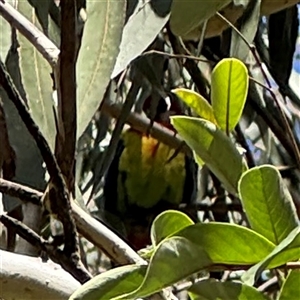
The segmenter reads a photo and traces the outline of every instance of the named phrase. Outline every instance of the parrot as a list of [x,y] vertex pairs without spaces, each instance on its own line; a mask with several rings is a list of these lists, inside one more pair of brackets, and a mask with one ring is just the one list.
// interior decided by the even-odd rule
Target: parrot
[[[146,133],[142,133],[131,127],[122,132],[115,156],[105,177],[103,192],[104,198],[104,210],[107,217],[108,223],[114,223],[114,227],[135,250],[140,250],[150,244],[150,232],[151,224],[156,216],[167,209],[178,209],[181,203],[189,204],[195,201],[197,193],[197,165],[192,157],[180,152],[173,156],[175,150]],[[175,131],[170,122],[170,114],[183,114],[179,103],[170,97],[166,99],[161,97],[158,101],[153,121]],[[151,109],[151,97],[144,101],[143,110],[149,117]]]

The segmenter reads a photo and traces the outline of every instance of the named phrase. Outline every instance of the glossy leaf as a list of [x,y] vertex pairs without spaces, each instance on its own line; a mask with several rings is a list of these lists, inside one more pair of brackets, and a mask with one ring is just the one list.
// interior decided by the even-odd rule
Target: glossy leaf
[[78,92],[77,97],[78,101],[77,114],[78,117],[77,122],[77,137],[80,137],[96,111],[99,107],[106,89],[108,85],[115,62],[118,53],[124,21],[126,8],[126,0],[114,1],[105,0],[97,1],[87,0],[87,20],[85,26],[80,50],[77,63],[77,76]]
[[300,284],[299,286],[300,280],[300,270],[298,269],[296,270],[291,270],[285,280],[282,286],[278,300],[288,300],[295,299],[299,298],[300,292]]
[[201,0],[189,1],[177,0],[173,0],[171,11],[170,24],[171,29],[174,34],[183,37],[187,35],[191,31],[200,25],[206,20],[213,16],[216,12],[220,10],[232,1],[230,0],[221,0],[213,1]]
[[[124,27],[119,53],[111,77],[114,78],[121,72],[151,44],[168,21],[169,19],[169,13],[160,16],[155,12],[151,6],[151,1],[146,2],[140,1],[135,10]],[[166,0],[163,2],[170,2],[170,0]]]
[[130,292],[136,289],[141,284],[146,271],[147,266],[137,265],[128,265],[113,269],[96,276],[84,284],[78,289],[70,296],[69,300],[110,300],[117,296]]
[[203,119],[181,116],[175,116],[177,117],[172,117],[171,122],[178,132],[179,134],[191,148],[204,162],[208,167],[218,178],[229,192],[233,194],[237,194],[237,187],[238,181],[242,173],[245,171],[246,167],[242,156],[233,144],[229,137],[228,137],[214,124]]
[[214,264],[246,265],[250,265],[263,259],[275,246],[263,237],[247,228],[231,224],[217,223],[193,224],[185,228],[173,236],[166,239],[158,245],[151,260],[144,280],[140,287],[133,293],[124,295],[115,299],[134,299],[147,296],[154,293]]
[[268,267],[273,268],[284,265],[287,262],[300,259],[300,226],[296,227],[280,244],[273,249],[273,250],[267,257],[257,264],[249,269],[242,277],[243,280],[246,284],[253,285],[256,280],[260,275],[263,270]]
[[248,220],[252,229],[261,234],[277,245],[298,225],[296,210],[291,196],[282,179],[280,174],[276,168],[268,165],[253,168],[244,173],[239,183],[239,191],[243,206],[247,215]]
[[223,282],[217,281],[213,279],[204,280],[199,282],[192,286],[189,290],[189,294],[192,300],[216,300],[214,299],[223,300],[246,300],[250,299],[261,300],[265,300],[269,299],[260,292],[254,288],[238,282]]
[[168,237],[168,236],[173,235],[180,230],[190,225],[194,224],[194,222],[185,214],[181,212],[173,210],[169,210],[162,213],[155,218],[151,227],[151,239],[152,243],[154,246],[158,244],[163,240]]
[[204,97],[194,91],[182,88],[181,88],[171,91],[174,93],[184,101],[198,116],[211,122],[217,125],[216,119],[215,119],[212,107]]
[[[175,234],[177,236],[181,236],[190,240],[191,242],[202,246],[209,255],[213,263],[218,264],[227,264],[250,265],[261,260],[274,249],[274,244],[273,244],[261,235],[247,228],[233,224],[220,223],[216,222],[212,222],[210,223],[199,223],[188,227]],[[251,243],[247,242],[251,239]],[[255,252],[252,251],[256,248]]]
[[217,64],[212,73],[211,84],[211,98],[213,111],[216,119],[219,125],[228,135],[235,127],[239,121],[244,107],[248,90],[248,72],[246,66],[239,60],[233,58],[223,59],[223,60]]
[[[49,64],[29,41],[21,34],[17,30],[19,44],[20,44],[19,52],[20,58],[20,67],[22,79],[22,83],[26,92],[26,96],[32,117],[39,127],[44,136],[48,142],[52,150],[54,149],[54,145],[56,133],[56,129],[54,119],[53,104],[53,82],[51,76],[52,70]],[[20,1],[18,4],[18,10],[32,22],[36,26],[41,29],[34,12],[34,8],[30,6],[27,1]]]
[[162,242],[157,248],[151,260],[144,280],[140,287],[133,293],[124,295],[114,299],[135,299],[148,296],[184,278],[208,266],[212,263],[207,254],[201,246],[193,243],[184,237],[175,237],[169,238]]

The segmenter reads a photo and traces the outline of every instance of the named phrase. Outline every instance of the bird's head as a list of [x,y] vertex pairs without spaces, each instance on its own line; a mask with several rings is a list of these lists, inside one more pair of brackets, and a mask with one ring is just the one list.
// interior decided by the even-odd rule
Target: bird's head
[[175,95],[170,93],[165,99],[161,97],[158,101],[151,97],[148,97],[145,101],[143,106],[143,110],[148,117],[152,120],[174,131],[174,129],[170,122],[170,116],[177,115],[184,115],[184,108],[182,103]]

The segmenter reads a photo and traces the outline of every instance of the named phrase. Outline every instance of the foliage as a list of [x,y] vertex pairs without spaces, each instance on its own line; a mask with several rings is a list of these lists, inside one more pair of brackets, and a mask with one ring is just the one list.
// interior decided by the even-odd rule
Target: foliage
[[[291,299],[298,294],[300,248],[299,205],[300,160],[299,147],[299,91],[291,79],[299,80],[299,74],[291,73],[298,32],[297,1],[221,1],[147,1],[82,1],[36,1],[30,0],[17,3],[0,1],[0,45],[1,70],[0,77],[0,167],[1,172],[0,191],[20,199],[3,196],[4,210],[24,223],[20,223],[1,214],[0,221],[43,251],[83,284],[69,299],[133,299],[148,297],[156,293],[161,300],[161,291],[171,286],[174,293],[183,288],[191,299]],[[181,211],[168,210],[157,216],[150,228],[151,245],[137,254],[111,231],[103,207],[103,179],[114,157],[123,127],[126,123],[136,130],[148,135],[173,148],[173,152],[155,163],[162,165],[184,155],[193,156],[199,167],[197,202],[183,207],[184,211],[191,211],[198,216],[200,222],[196,223]],[[143,104],[148,98],[155,107],[158,98],[176,99],[186,115],[171,116],[171,123],[178,136],[145,117],[142,111]],[[23,204],[24,216],[20,215],[20,200],[43,206],[64,225],[39,214],[28,216]],[[96,219],[104,220],[105,225],[96,223],[101,229],[94,237],[89,230]],[[226,272],[221,281],[209,277],[216,272]],[[81,208],[78,218],[74,212],[73,197]],[[275,289],[263,288],[270,280],[275,280]],[[112,269],[104,253],[119,266]],[[56,245],[56,238],[62,231],[65,239]],[[95,217],[91,222],[83,218],[86,212]],[[14,189],[11,181],[25,184]],[[270,16],[267,22],[260,12]],[[26,190],[27,186],[35,187],[36,191]],[[77,240],[81,246],[81,264]],[[38,234],[31,233],[26,226],[35,230]],[[137,189],[141,196],[146,189]],[[17,89],[15,93],[8,92],[10,88]],[[74,218],[81,237],[76,232]],[[43,196],[36,190],[44,190]],[[13,83],[6,84],[9,77]]]

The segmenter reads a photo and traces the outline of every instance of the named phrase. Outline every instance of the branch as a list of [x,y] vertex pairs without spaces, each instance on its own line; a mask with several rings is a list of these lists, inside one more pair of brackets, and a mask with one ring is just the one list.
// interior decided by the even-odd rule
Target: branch
[[53,246],[43,239],[35,232],[27,226],[21,222],[5,214],[0,216],[0,220],[7,228],[11,228],[21,237],[31,244],[35,246],[38,250],[46,252],[50,259],[59,264],[69,273],[81,283],[84,283],[93,277],[89,274],[81,262],[77,262],[75,259],[71,259],[65,252]]
[[[126,121],[131,127],[143,133],[149,133],[149,129],[150,127],[150,135],[169,146],[175,149],[181,148],[179,149],[186,154],[191,155],[191,150],[180,137],[176,136],[173,131],[170,130],[155,122],[151,128],[151,120],[139,114],[131,112]],[[103,101],[102,104],[101,111],[115,118],[119,118],[122,110],[122,105],[106,101]]]
[[[36,29],[34,25],[25,18],[16,10],[7,3],[3,4],[0,1],[0,14],[14,27],[29,40],[51,65],[55,68],[57,64],[58,58],[60,51],[42,32]],[[176,149],[182,146],[183,141],[179,138],[174,136],[173,132],[155,123],[150,133],[153,137],[170,146]],[[135,129],[145,133],[149,133],[150,121],[143,117],[131,112],[128,118],[127,123]],[[120,105],[102,102],[102,110],[106,113],[115,118],[119,118],[122,107]],[[192,154],[189,148],[185,143],[181,150],[186,153]],[[194,57],[190,57],[191,62]]]
[[6,21],[10,23],[10,24],[24,35],[31,43],[42,55],[48,62],[55,69],[58,60],[59,50],[53,42],[49,39],[27,19],[7,2],[0,2],[0,13]]
[[[145,264],[145,261],[131,248],[120,238],[110,230],[102,223],[98,221],[80,208],[78,205],[73,202],[71,204],[73,216],[78,230],[83,236],[100,249],[112,260],[116,263],[122,265],[137,263],[140,264]],[[43,193],[16,183],[11,182],[0,178],[0,192],[4,193],[17,198],[24,202],[30,202],[40,206]]]
[[80,283],[74,279],[71,275],[66,272],[58,265],[50,261],[44,262],[39,258],[31,257],[0,250],[0,257],[1,261],[0,276],[1,298],[6,299],[20,299],[21,296],[23,300],[37,299],[52,300],[63,300],[68,299],[75,290],[80,287]]
[[76,132],[77,123],[76,122],[77,117],[76,100],[76,27],[76,0],[65,0],[60,2],[61,10],[61,18],[63,21],[61,24],[61,42],[60,65],[58,92],[59,98],[58,104],[59,118],[59,129],[58,140],[56,144],[56,158],[64,176],[69,190],[73,192],[74,188],[75,164]]

